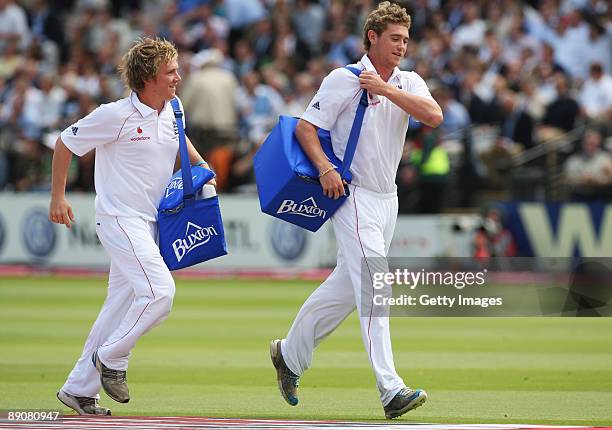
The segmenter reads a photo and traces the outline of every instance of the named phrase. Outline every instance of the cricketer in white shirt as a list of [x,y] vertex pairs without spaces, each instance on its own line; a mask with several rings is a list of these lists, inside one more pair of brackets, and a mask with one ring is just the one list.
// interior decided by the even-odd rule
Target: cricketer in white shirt
[[[297,405],[297,383],[290,382],[291,378],[299,378],[311,365],[314,348],[328,336],[354,309],[358,311],[363,342],[374,373],[387,418],[394,418],[424,403],[426,395],[425,391],[408,389],[394,367],[388,317],[372,315],[373,270],[384,271],[387,266],[386,259],[396,222],[398,206],[395,179],[402,152],[410,116],[435,128],[442,122],[442,111],[431,95],[423,79],[417,73],[401,71],[397,67],[406,50],[409,28],[400,24],[388,23],[381,35],[372,30],[367,31],[370,44],[367,54],[354,66],[362,70],[359,78],[344,68],[334,70],[325,79],[296,127],[296,135],[306,154],[320,173],[319,179],[326,195],[335,199],[344,194],[343,181],[323,152],[316,133],[319,127],[331,131],[334,152],[342,160],[362,89],[369,92],[369,101],[351,168],[353,179],[349,186],[350,196],[331,219],[338,246],[337,265],[333,272],[304,303],[285,339],[272,341],[271,356],[277,371],[281,392],[289,404]],[[294,376],[285,379],[279,370],[282,366],[279,356]],[[393,8],[386,1],[378,7]],[[365,278],[362,284],[362,261]]]
[[[353,176],[352,184],[380,193],[392,193],[396,191],[395,177],[402,155],[409,119],[409,115],[386,97],[370,94],[368,107],[365,111],[363,123],[354,158],[350,169]],[[339,159],[343,159],[349,135],[355,116],[362,90],[359,83],[359,78],[346,68],[338,68],[331,72],[324,80],[321,86],[301,118],[319,128],[330,130],[334,152]],[[400,71],[396,66],[387,82],[399,89],[424,98],[433,99],[423,79],[415,72]],[[376,73],[376,69],[366,54],[359,63],[349,66]]]
[[[96,233],[111,258],[107,297],[88,337],[80,357],[57,396],[59,400],[81,415],[108,415],[111,411],[97,404],[101,387],[114,400],[125,404],[130,398],[125,376],[131,351],[140,337],[167,318],[172,306],[175,289],[174,280],[160,253],[157,243],[157,209],[165,188],[171,179],[179,147],[177,123],[170,102],[176,95],[176,89],[181,80],[178,70],[177,53],[172,43],[162,40],[145,38],[139,40],[124,57],[122,65],[126,82],[133,91],[129,97],[101,106],[63,131],[57,141],[53,158],[51,199],[49,211],[50,221],[70,227],[75,217],[65,193],[67,171],[73,153],[79,157],[95,148]],[[207,166],[186,137],[190,163]]]
[[130,96],[101,106],[63,131],[60,136],[64,144],[74,155],[81,156],[96,148],[94,181],[96,191],[95,208],[97,214],[116,216],[130,216],[141,217],[149,221],[157,221],[157,208],[172,175],[178,150],[178,134],[175,117],[170,102],[166,102],[160,113],[140,101],[136,93],[132,92]]

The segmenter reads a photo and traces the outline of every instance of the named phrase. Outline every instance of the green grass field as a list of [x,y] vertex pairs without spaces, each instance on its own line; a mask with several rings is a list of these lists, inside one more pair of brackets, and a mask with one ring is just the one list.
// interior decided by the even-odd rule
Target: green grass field
[[[132,400],[126,405],[117,404],[102,394],[102,404],[112,408],[114,415],[199,415],[215,417],[359,420],[379,420],[384,418],[374,380],[361,343],[357,318],[353,315],[317,349],[312,367],[301,380],[299,406],[292,408],[281,399],[267,351],[270,339],[284,336],[302,302],[316,286],[315,282],[297,282],[225,280],[178,281],[173,312],[168,320],[141,339],[131,356],[129,378]],[[519,423],[612,425],[612,318],[468,318],[393,318],[392,325],[396,367],[409,386],[426,388],[431,398],[425,406],[400,418],[405,422],[453,423]],[[54,396],[81,352],[82,346],[105,295],[105,279],[66,279],[36,278],[0,278],[0,408],[58,409],[60,405]]]

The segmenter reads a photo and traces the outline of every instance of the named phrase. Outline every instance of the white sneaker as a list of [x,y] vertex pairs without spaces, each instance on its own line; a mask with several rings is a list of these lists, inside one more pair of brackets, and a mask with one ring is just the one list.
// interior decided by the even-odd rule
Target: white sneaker
[[75,411],[80,415],[111,415],[111,411],[104,407],[99,406],[96,398],[74,396],[67,393],[62,390],[57,392],[57,397],[62,403]]

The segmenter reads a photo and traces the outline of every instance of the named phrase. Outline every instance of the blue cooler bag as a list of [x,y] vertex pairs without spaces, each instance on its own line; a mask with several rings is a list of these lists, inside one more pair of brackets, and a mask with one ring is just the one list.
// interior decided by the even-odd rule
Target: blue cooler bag
[[[262,145],[254,157],[254,167],[261,210],[265,213],[311,231],[315,232],[326,222],[345,201],[349,194],[348,187],[345,187],[345,195],[336,200],[325,196],[318,178],[319,173],[302,150],[294,132],[299,119],[280,115],[279,121]],[[330,131],[318,129],[318,135],[322,148],[330,162],[335,166],[342,179],[349,183],[353,180],[349,169],[355,152],[368,102],[367,92],[363,90],[350,133],[343,162],[338,159],[333,152]],[[350,67],[345,67],[359,77],[361,70]]]
[[183,268],[227,254],[226,243],[224,237],[224,230],[217,196],[200,199],[196,198],[197,192],[201,191],[203,186],[215,176],[211,170],[197,166],[191,167],[189,163],[189,159],[183,126],[182,112],[176,98],[171,102],[177,122],[179,137],[179,148],[181,157],[181,170],[175,173],[166,189],[158,210],[159,245],[161,254],[166,264],[171,271]]

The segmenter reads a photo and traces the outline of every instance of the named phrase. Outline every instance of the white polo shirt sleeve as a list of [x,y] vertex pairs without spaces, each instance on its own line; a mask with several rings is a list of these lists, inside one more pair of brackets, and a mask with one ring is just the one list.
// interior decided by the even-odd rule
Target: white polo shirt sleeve
[[409,93],[434,100],[433,99],[432,95],[431,95],[426,83],[421,76],[420,76],[415,72],[402,72],[404,80],[406,84],[406,89]]
[[359,82],[357,77],[350,71],[344,68],[340,68],[332,71],[323,81],[318,91],[315,95],[301,118],[318,127],[329,131],[334,125],[339,114],[346,108],[348,104],[354,97],[359,88]]
[[116,141],[121,130],[125,118],[122,119],[116,108],[112,108],[115,103],[111,103],[100,106],[83,118],[65,129],[61,134],[61,138],[66,147],[77,156],[82,156],[96,147]]

